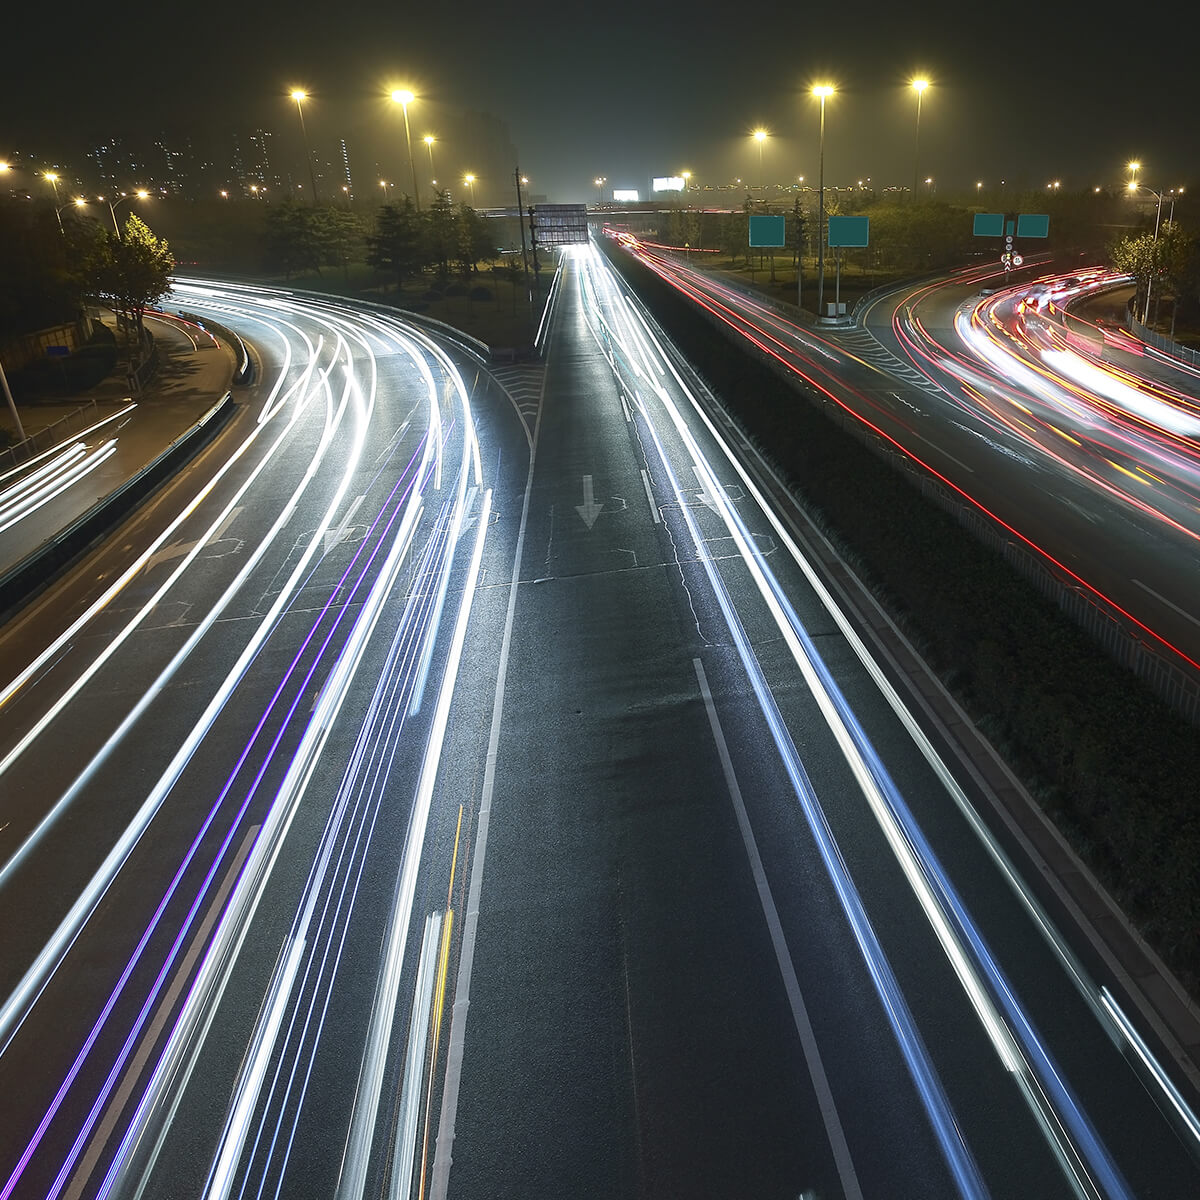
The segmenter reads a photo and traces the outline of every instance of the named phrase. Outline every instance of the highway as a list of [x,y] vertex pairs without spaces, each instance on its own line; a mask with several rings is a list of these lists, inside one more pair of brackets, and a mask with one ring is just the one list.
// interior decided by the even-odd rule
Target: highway
[[599,256],[576,256],[550,346],[519,597],[471,972],[456,988],[469,987],[462,1069],[451,1120],[443,1110],[433,1195],[558,1194],[1005,1196],[1186,1195],[1197,1186],[1196,1140],[1162,1089],[1133,1063],[1109,999],[1062,941],[975,814],[973,796],[949,772],[815,578],[744,448],[735,453],[719,423],[706,420],[694,384]]
[[[1045,326],[1049,311],[1015,311],[1032,291],[1069,300],[1109,284],[1100,272],[1085,272],[1086,285],[1065,288],[1051,276],[1039,284],[1030,270],[1004,295],[1004,272],[987,266],[880,296],[865,308],[857,328],[802,328],[783,311],[650,248],[640,249],[642,259],[732,330],[826,396],[853,423],[864,422],[902,454],[930,470],[971,505],[998,519],[1061,574],[1072,573],[1082,593],[1121,609],[1168,661],[1192,672],[1200,661],[1200,623],[1192,612],[1200,575],[1195,546],[1200,524],[1194,441],[1144,420],[1136,425],[1087,398],[1099,385],[1131,389],[1130,341],[1075,323],[1055,347],[1034,345],[1035,367],[1013,357],[1013,337],[997,339],[999,323]],[[1186,397],[1198,390],[1195,374],[1172,371],[1159,359],[1138,389],[1162,388]],[[1173,410],[1161,397],[1148,397],[1160,419]],[[1058,362],[1042,362],[1043,349]],[[1035,409],[1044,418],[1029,426]]]
[[[254,1025],[263,994],[293,1006],[278,1069],[308,1073],[332,1062],[346,1130],[356,1075],[341,1076],[346,1045],[304,1016],[331,1010],[329,1030],[354,1027],[360,1059],[369,1022],[378,1066],[394,1069],[403,1046],[388,1054],[390,1012],[413,925],[418,948],[430,889],[446,901],[459,803],[435,804],[432,785],[447,743],[447,707],[462,659],[466,620],[484,569],[485,536],[499,515],[493,491],[528,454],[526,431],[506,398],[426,336],[393,319],[250,289],[179,285],[177,300],[241,327],[258,348],[262,378],[221,440],[58,588],[5,630],[1,786],[5,800],[0,882],[7,916],[0,1029],[4,1196],[125,1195],[144,1179],[167,1195],[198,1194],[227,1194],[229,1162],[258,1147],[263,1122],[321,1121],[320,1109],[264,1082],[262,1061],[242,1063],[248,1044],[270,1056],[274,1042]],[[389,1156],[373,1139],[383,1080],[372,1080],[355,1115],[363,1168]],[[350,968],[374,981],[385,929],[392,975],[380,994],[332,984]],[[223,1125],[228,1096],[265,1100],[258,1124]],[[314,1158],[331,1190],[342,1160],[318,1142]],[[204,1146],[204,1159],[177,1170],[175,1138]],[[478,428],[489,430],[489,479],[484,481]],[[269,1169],[286,1170],[287,1154],[272,1153]]]
[[[990,830],[978,781],[955,773],[943,743],[906,704],[815,566],[798,512],[594,247],[565,253],[543,365],[496,371],[391,314],[262,288],[180,284],[186,307],[235,328],[257,349],[260,381],[229,428],[130,524],[0,635],[0,882],[7,941],[0,973],[0,1196],[514,1196],[1179,1197],[1200,1194],[1200,1125],[1154,1040],[1068,928],[1040,906],[1022,860]],[[794,335],[810,355],[832,365],[837,350]],[[867,401],[886,408],[873,366]]]

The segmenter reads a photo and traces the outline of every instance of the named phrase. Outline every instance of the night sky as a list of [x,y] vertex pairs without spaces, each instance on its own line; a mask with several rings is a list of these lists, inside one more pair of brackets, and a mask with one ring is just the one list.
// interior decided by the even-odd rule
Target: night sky
[[[648,177],[691,170],[697,181],[757,180],[759,159],[749,132],[759,124],[773,133],[762,154],[766,183],[816,178],[818,119],[808,87],[825,79],[840,86],[827,108],[826,183],[834,185],[870,178],[875,186],[912,184],[916,104],[907,82],[918,72],[932,80],[922,104],[920,173],[936,177],[939,192],[973,187],[975,180],[1036,188],[1058,178],[1065,189],[1120,184],[1129,158],[1143,161],[1142,181],[1158,188],[1192,184],[1199,159],[1191,39],[1175,19],[1127,8],[1064,6],[850,2],[824,6],[685,3],[670,5],[433,2],[247,4],[88,5],[29,5],[10,13],[0,85],[0,151],[20,150],[69,161],[98,136],[160,130],[174,136],[261,126],[274,132],[277,159],[303,161],[295,112],[286,91],[300,85],[312,93],[305,112],[314,144],[344,136],[359,161],[391,156],[401,125],[385,91],[405,85],[419,96],[411,107],[414,141],[455,107],[489,112],[505,122],[535,191],[561,201],[595,199],[594,176],[605,175],[609,186],[645,188]],[[449,170],[459,169],[450,146],[438,146]]]

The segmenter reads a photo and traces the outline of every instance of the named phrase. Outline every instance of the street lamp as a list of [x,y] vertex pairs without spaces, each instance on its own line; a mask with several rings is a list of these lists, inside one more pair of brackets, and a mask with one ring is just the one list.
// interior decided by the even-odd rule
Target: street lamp
[[913,195],[915,199],[917,192],[917,184],[919,177],[919,144],[920,122],[923,94],[929,85],[929,81],[923,77],[912,80],[910,85],[917,95],[916,126],[916,131],[914,147],[914,176]]
[[412,153],[408,106],[415,98],[414,94],[406,89],[399,89],[391,91],[391,99],[395,102],[401,104],[403,110],[407,152],[411,169],[414,193],[414,204],[417,212],[420,212],[419,191],[415,163]]
[[131,202],[135,199],[145,200],[149,198],[149,192],[143,189],[139,189],[132,195],[122,193],[120,197],[114,202],[106,200],[103,196],[97,197],[98,201],[106,203],[110,210],[110,215],[114,225],[114,230],[119,240],[124,240],[116,216],[115,209],[125,202]]
[[[1171,202],[1168,219],[1168,224],[1172,224],[1175,199],[1184,192],[1184,188],[1170,189],[1169,193],[1154,190],[1146,185],[1141,185],[1132,180],[1127,186],[1127,190],[1132,194],[1139,190],[1145,190],[1157,198],[1156,218],[1153,239],[1154,246],[1157,246],[1161,221],[1161,212],[1165,194],[1171,196]],[[1145,325],[1149,319],[1150,303],[1153,275],[1153,271],[1148,278],[1146,299],[1143,314],[1142,324]],[[1129,163],[1131,169],[1137,168],[1141,164]]]
[[303,113],[303,102],[307,97],[306,91],[295,89],[289,95],[296,103],[310,178],[312,193],[312,203],[315,208],[317,202],[317,191],[313,163],[309,147]]
[[606,177],[599,176],[594,179],[594,183],[598,190],[598,205],[603,204],[603,186],[606,181]]
[[428,151],[431,181],[436,189],[436,174],[434,166],[433,147],[436,140],[435,135],[427,134],[422,137]]
[[752,136],[757,144],[758,150],[759,182],[760,191],[763,187],[763,161],[762,156],[764,143],[769,135],[766,130],[759,128],[754,131]]
[[468,173],[464,177],[464,181],[467,185],[469,189],[470,199],[472,209],[474,206],[475,199],[474,194],[474,184],[477,177],[473,174]]
[[1141,166],[1140,162],[1136,161],[1131,161],[1126,165],[1131,173],[1131,181],[1129,186],[1131,190],[1135,189],[1137,185],[1137,174]]
[[826,238],[823,187],[823,172],[825,109],[826,100],[836,92],[832,85],[817,85],[812,88],[812,96],[820,100],[819,176],[819,217],[818,240],[818,316],[820,316],[823,302],[824,268],[824,251]]

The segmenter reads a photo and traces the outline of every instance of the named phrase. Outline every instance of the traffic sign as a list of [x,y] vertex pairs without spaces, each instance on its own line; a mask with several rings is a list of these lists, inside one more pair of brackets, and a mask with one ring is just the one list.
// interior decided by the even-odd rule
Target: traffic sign
[[1003,236],[1004,230],[1004,214],[1000,213],[974,213],[973,230],[974,236],[995,237]]
[[1023,256],[1019,254],[1013,254],[1011,260],[1013,266],[1018,267],[1023,264]]
[[1019,236],[1026,237],[1047,238],[1048,234],[1049,215],[1043,214],[1031,214],[1023,213],[1018,215],[1016,232]]
[[749,216],[749,246],[756,248],[783,248],[786,244],[785,216],[781,215],[759,215]]
[[828,221],[828,238],[827,245],[830,247],[861,248],[869,245],[869,216],[829,216]]

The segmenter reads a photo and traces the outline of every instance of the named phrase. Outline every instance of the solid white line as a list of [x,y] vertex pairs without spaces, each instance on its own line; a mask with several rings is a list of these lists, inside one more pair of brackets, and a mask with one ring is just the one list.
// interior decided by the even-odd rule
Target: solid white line
[[442,926],[442,912],[432,912],[427,915],[410,1022],[399,1110],[397,1120],[388,1191],[389,1200],[408,1200],[412,1189],[418,1116],[424,1078],[427,1037],[431,1021],[434,991],[437,975],[436,967]]
[[1195,624],[1200,625],[1200,620],[1161,595],[1144,583],[1137,579],[1131,579],[1131,582],[1181,616]]
[[659,524],[661,520],[659,509],[655,502],[652,492],[648,474],[645,469],[641,469],[640,473],[651,511],[654,523]]
[[693,662],[727,785],[793,1016],[845,1197],[850,1200],[863,1196],[814,1032],[811,1024],[759,852],[701,660],[697,657]]

